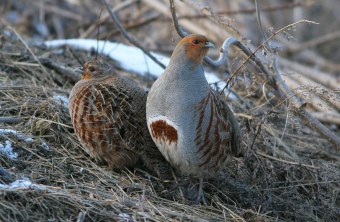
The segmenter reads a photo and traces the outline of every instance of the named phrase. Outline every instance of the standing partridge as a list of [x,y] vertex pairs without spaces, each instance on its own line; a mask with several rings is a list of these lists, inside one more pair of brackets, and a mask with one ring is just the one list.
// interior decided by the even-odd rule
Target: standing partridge
[[189,35],[181,40],[176,47],[171,57],[170,62],[164,72],[155,82],[152,86],[147,98],[146,108],[147,124],[152,138],[163,155],[175,168],[184,173],[198,176],[200,180],[198,197],[198,201],[205,201],[203,190],[203,178],[212,176],[223,167],[228,158],[238,153],[240,145],[240,133],[239,126],[232,111],[226,103],[220,98],[219,94],[212,90],[205,77],[202,62],[203,58],[207,53],[209,48],[213,48],[214,44],[208,41],[205,36],[199,35]]
[[161,177],[170,172],[170,166],[159,151],[151,138],[147,128],[145,114],[145,109],[147,93],[142,89],[132,80],[120,76],[108,65],[99,61],[95,60],[84,63],[83,70],[82,79],[75,84],[70,94],[70,100],[69,107],[72,123],[76,134],[80,142],[90,155],[98,161],[103,161],[114,168],[133,167],[140,158],[148,168]]

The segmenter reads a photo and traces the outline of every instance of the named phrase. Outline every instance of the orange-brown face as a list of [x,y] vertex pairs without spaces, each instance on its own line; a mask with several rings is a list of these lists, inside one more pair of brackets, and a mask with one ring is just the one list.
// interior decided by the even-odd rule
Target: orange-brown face
[[214,48],[214,44],[212,42],[208,41],[206,37],[202,35],[194,34],[195,35],[190,35],[184,38],[180,41],[178,45],[183,47],[185,48],[185,52],[189,59],[195,62],[202,62],[202,61],[204,57],[207,53],[209,49],[210,48]]
[[109,67],[107,64],[99,62],[100,61],[88,61],[90,62],[85,62],[83,65],[83,69],[82,80],[87,80],[91,79],[104,77],[107,73],[106,71],[110,68]]
[[85,62],[83,65],[83,70],[82,79],[85,80],[92,79],[93,77],[93,73],[96,71],[97,67],[98,66],[96,66],[90,62]]

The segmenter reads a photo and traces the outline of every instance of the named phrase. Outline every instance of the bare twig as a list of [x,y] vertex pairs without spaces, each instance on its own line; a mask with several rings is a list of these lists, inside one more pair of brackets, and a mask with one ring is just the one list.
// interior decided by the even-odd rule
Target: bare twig
[[[149,14],[147,17],[141,18],[136,19],[131,21],[130,19],[129,23],[131,24],[124,25],[125,29],[129,30],[132,29],[136,28],[140,28],[154,21],[159,18],[160,13],[155,13],[153,14]],[[120,31],[119,29],[115,29],[105,34],[106,39],[109,36],[115,35],[119,33],[120,33]],[[101,38],[103,37],[102,35]]]
[[335,31],[337,32],[330,33],[325,35],[318,38],[313,39],[309,41],[303,43],[299,45],[299,47],[292,48],[288,51],[294,53],[295,53],[305,49],[315,47],[322,44],[335,40],[340,38],[340,31]]
[[[280,91],[286,96],[292,97],[290,101],[294,109],[292,110],[295,114],[299,116],[304,123],[306,125],[317,132],[330,142],[334,144],[335,148],[340,151],[340,137],[338,136],[310,114],[306,111],[302,105],[303,104],[301,100],[290,91],[290,90],[284,82],[281,77],[281,75],[278,70],[275,70],[278,86],[277,91]],[[285,97],[281,97],[281,99],[283,98]],[[273,67],[276,68],[276,66]]]
[[67,10],[67,9],[62,8],[51,4],[41,4],[41,2],[39,1],[32,1],[32,5],[33,4],[37,7],[41,7],[48,12],[51,13],[58,15],[60,17],[62,17],[74,20],[80,22],[83,20],[83,16],[77,13],[72,12]]
[[326,112],[333,111],[331,112],[336,112],[336,109],[335,109],[331,107],[323,100],[316,96],[306,95],[306,93],[304,93],[306,90],[304,86],[303,86],[297,81],[293,78],[290,76],[283,76],[283,79],[285,82],[293,92],[295,92],[308,103],[310,103],[313,107],[316,110]]
[[334,90],[330,90],[323,86],[322,84],[318,83],[303,75],[291,75],[291,77],[295,80],[301,84],[297,84],[304,87],[310,92],[317,95],[321,98],[324,103],[327,103],[336,108],[332,110],[340,110],[340,95],[336,94]]
[[58,73],[66,77],[72,81],[74,83],[80,80],[80,75],[79,75],[71,69],[58,64],[52,62],[51,60],[47,59],[42,59],[41,61],[45,66],[54,70]]
[[243,35],[239,32],[239,30],[235,28],[232,24],[232,20],[230,19],[223,18],[223,19],[220,17],[215,13],[211,11],[211,9],[203,5],[201,5],[197,2],[199,1],[187,0],[180,0],[182,1],[189,5],[194,7],[205,15],[213,21],[220,25],[221,26],[235,37],[239,39],[245,39]]
[[306,164],[299,163],[281,159],[271,156],[260,151],[256,151],[256,155],[257,154],[264,157],[274,160],[289,164],[294,165],[298,165],[306,167],[315,169],[319,169],[320,167],[315,166]]
[[245,47],[241,42],[235,43],[236,46],[240,49],[248,56],[246,60],[240,65],[227,80],[227,84],[249,60],[251,60],[255,61],[256,65],[258,65],[265,75],[270,84],[276,88],[276,82],[272,77],[272,76],[269,72],[255,55],[257,51],[258,51],[269,41],[277,35],[288,28],[296,25],[303,22],[315,24],[318,24],[314,22],[307,20],[302,20],[288,25],[282,28],[277,31],[273,32],[271,36],[264,41],[261,45],[256,48],[254,52],[250,52],[250,50]]
[[139,42],[127,33],[126,29],[123,27],[118,18],[116,14],[112,12],[112,11],[106,0],[101,0],[110,14],[111,17],[115,24],[119,29],[124,37],[131,43],[135,46],[140,49],[151,59],[160,66],[165,69],[166,66],[155,58],[150,52],[143,48]]
[[[301,119],[304,123],[306,125],[310,128],[316,131],[326,139],[330,142],[334,144],[335,148],[340,151],[340,137],[338,136],[333,132],[325,126],[317,119],[315,118],[303,108],[301,99],[294,95],[284,82],[282,79],[282,76],[277,67],[276,63],[276,59],[275,59],[273,68],[275,72],[274,71],[276,81],[278,86],[276,89],[274,87],[274,92],[279,98],[283,99],[288,96],[288,97],[292,97],[290,101],[293,107],[294,107],[293,112],[301,118]],[[279,32],[285,30],[285,26],[284,28],[279,30]],[[294,24],[298,24],[299,22],[295,22],[297,23],[292,23]],[[268,40],[273,36],[273,34],[271,37],[266,40]],[[305,21],[309,23],[311,22],[309,21]],[[279,94],[276,93],[278,92]]]
[[[307,64],[309,64],[309,67],[312,66],[314,66],[318,67],[322,70],[324,70],[328,72],[338,72],[340,69],[340,64],[333,62],[328,59],[326,59],[320,55],[314,50],[310,49],[306,49],[302,51],[300,52],[302,53],[297,54],[296,58],[300,61],[302,62],[300,65],[304,64],[303,63]],[[296,45],[298,47],[299,45],[297,44],[293,44]],[[308,66],[304,65],[307,67],[308,67]]]
[[303,75],[315,81],[320,83],[325,86],[329,87],[333,89],[339,88],[340,80],[340,78],[337,78],[333,76],[329,73],[314,69],[297,63],[293,63],[286,59],[282,58],[280,58],[279,64],[287,68],[294,70],[294,71]]
[[187,32],[179,25],[176,13],[174,4],[174,0],[170,0],[170,9],[172,17],[173,24],[178,34],[183,38],[184,38],[184,37],[189,35],[189,33]]
[[33,52],[26,42],[24,40],[19,34],[12,26],[8,25],[6,26],[15,33],[15,34],[23,44],[25,47],[30,53],[36,61],[40,66],[43,72],[47,75],[48,75],[48,73],[44,66],[42,65],[40,61],[37,57]]
[[[110,15],[108,12],[107,14],[105,14],[88,28],[88,29],[81,34],[80,38],[85,38],[89,36],[95,29],[109,19]],[[136,0],[130,0],[128,1],[124,1],[116,5],[112,10],[112,12],[117,12],[117,11],[129,6],[134,3],[138,1]]]
[[332,112],[312,112],[311,114],[315,117],[322,122],[331,124],[335,124],[340,125],[340,115]]
[[13,116],[3,116],[1,117],[0,118],[0,123],[9,123],[7,124],[18,123],[24,121],[22,118]]
[[[187,20],[183,20],[181,23],[182,26],[186,28],[186,30],[187,30],[193,33],[206,33],[207,37],[212,40],[216,40],[216,37],[213,32],[210,32],[210,30],[212,30],[211,24],[208,28],[208,30],[200,25],[194,22]],[[169,6],[167,4],[163,4],[168,0],[158,1],[160,0],[143,0],[143,2],[168,17],[171,18],[171,14],[169,10]]]
[[[264,6],[260,9],[263,11],[269,12],[274,11],[278,11],[285,10],[297,7],[309,6],[311,4],[306,4],[302,2],[296,2],[294,3],[289,3],[280,5],[276,5],[270,6],[272,5],[266,6]],[[221,15],[225,15],[244,14],[251,14],[256,12],[256,8],[250,8],[248,9],[230,10],[220,11],[216,12],[216,14]],[[187,16],[179,16],[178,19],[190,19],[205,18],[208,16],[206,15],[192,15],[194,16],[189,15]]]
[[257,21],[261,32],[262,36],[264,39],[265,42],[267,40],[267,36],[263,28],[261,20],[260,8],[258,0],[255,0],[256,12]]

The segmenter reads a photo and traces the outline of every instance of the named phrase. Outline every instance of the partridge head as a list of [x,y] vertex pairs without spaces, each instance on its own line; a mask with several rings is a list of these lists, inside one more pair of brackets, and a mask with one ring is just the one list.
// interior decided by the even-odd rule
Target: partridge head
[[140,158],[148,168],[160,176],[168,170],[171,170],[167,163],[153,142],[147,129],[145,116],[146,92],[141,88],[132,80],[118,75],[108,64],[95,60],[84,63],[83,70],[82,79],[75,84],[70,94],[70,100],[69,107],[71,119],[75,132],[80,142],[90,155],[98,161],[105,162],[114,168],[133,167]]
[[146,108],[147,124],[152,138],[163,155],[172,165],[183,173],[195,175],[200,178],[200,182],[198,199],[204,201],[203,190],[203,178],[212,176],[217,172],[224,167],[227,160],[238,152],[240,145],[240,132],[238,123],[232,111],[227,104],[209,85],[205,77],[202,62],[209,49],[215,46],[202,35],[189,35],[181,40],[175,48],[168,66],[163,73],[152,86],[147,98]]

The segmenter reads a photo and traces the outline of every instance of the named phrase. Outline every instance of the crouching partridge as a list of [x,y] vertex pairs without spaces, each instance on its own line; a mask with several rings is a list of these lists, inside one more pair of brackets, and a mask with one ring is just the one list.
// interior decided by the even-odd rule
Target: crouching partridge
[[147,128],[145,116],[145,109],[147,93],[137,85],[134,81],[120,76],[108,65],[99,61],[95,60],[84,63],[83,70],[82,79],[75,84],[70,94],[70,100],[69,107],[72,123],[76,134],[80,142],[90,155],[98,161],[103,161],[115,168],[133,167],[140,158],[148,168],[161,177],[169,173],[171,168],[157,148],[151,138]]
[[240,132],[238,123],[235,118],[233,113],[227,104],[220,98],[219,94],[211,89],[205,77],[202,62],[203,58],[214,45],[201,35],[189,35],[181,40],[173,51],[169,64],[162,75],[158,78],[152,86],[147,98],[146,108],[147,124],[149,130],[152,138],[163,155],[172,165],[183,173],[195,175],[200,178],[198,201],[205,201],[203,190],[203,178],[212,176],[222,168],[229,157],[238,153],[240,145]]

